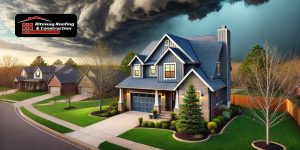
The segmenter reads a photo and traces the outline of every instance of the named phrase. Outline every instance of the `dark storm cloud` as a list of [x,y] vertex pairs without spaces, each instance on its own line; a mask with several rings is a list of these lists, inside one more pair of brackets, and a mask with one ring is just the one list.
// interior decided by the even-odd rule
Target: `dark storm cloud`
[[[78,18],[78,33],[76,38],[39,38],[42,40],[48,42],[50,46],[71,49],[75,49],[79,52],[91,49],[97,42],[104,41],[113,49],[113,53],[116,55],[122,54],[130,48],[136,43],[140,42],[147,39],[147,35],[148,29],[154,28],[157,24],[173,16],[184,14],[187,14],[190,20],[201,19],[211,12],[217,11],[221,9],[221,0],[87,0],[83,1],[73,0],[32,0],[28,2],[24,2],[23,0],[6,0],[0,4],[1,12],[1,18],[7,26],[14,24],[14,18],[16,14],[21,13],[69,13],[76,14]],[[260,0],[245,0],[245,3],[251,1],[262,1]]]
[[19,51],[34,52],[42,52],[42,51],[28,47],[23,44],[13,43],[7,42],[3,40],[0,40],[0,51],[1,49],[14,50]]

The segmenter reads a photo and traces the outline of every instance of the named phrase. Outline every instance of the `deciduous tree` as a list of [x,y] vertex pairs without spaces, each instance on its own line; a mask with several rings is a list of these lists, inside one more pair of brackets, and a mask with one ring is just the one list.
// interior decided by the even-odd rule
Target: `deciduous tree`
[[121,71],[129,75],[131,74],[131,67],[127,65],[129,64],[129,63],[133,58],[136,54],[134,52],[130,51],[131,52],[128,52],[124,59],[123,59],[119,68],[120,70]]
[[44,59],[40,56],[37,56],[35,60],[29,65],[32,66],[47,66],[47,64]]
[[62,65],[63,63],[60,59],[56,59],[58,60],[54,61],[52,65]]

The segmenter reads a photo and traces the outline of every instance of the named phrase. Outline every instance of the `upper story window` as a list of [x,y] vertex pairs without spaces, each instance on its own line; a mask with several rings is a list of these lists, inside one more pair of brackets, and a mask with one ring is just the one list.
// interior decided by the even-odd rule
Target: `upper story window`
[[133,76],[136,77],[140,77],[140,64],[135,64],[133,68]]
[[26,73],[25,70],[22,70],[21,75],[22,77],[26,77]]
[[219,60],[217,63],[217,74],[218,76],[221,75],[221,64]]
[[176,79],[176,63],[165,63],[164,66],[164,78],[167,79]]
[[36,70],[35,72],[35,76],[33,77],[37,78],[41,78],[41,71],[40,70]]
[[155,76],[156,74],[156,67],[157,66],[153,65],[151,66],[150,67],[150,76]]

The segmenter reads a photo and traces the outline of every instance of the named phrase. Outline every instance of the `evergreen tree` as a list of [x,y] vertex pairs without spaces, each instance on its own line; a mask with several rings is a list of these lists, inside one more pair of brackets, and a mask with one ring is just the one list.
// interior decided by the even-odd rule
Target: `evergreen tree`
[[62,65],[63,63],[60,59],[56,59],[58,60],[54,61],[52,65]]
[[180,105],[178,120],[176,124],[176,129],[177,127],[178,132],[193,134],[197,134],[203,132],[204,130],[204,125],[205,123],[200,105],[197,103],[198,101],[195,95],[195,89],[193,84],[190,84],[183,98],[184,104]]
[[32,66],[47,66],[47,62],[46,64],[44,60],[41,56],[37,56],[35,60],[29,65]]
[[128,74],[129,76],[131,73],[131,67],[126,65],[130,64],[129,63],[133,58],[136,54],[134,52],[130,51],[131,52],[128,52],[124,59],[123,59],[119,68],[119,70],[123,72]]
[[75,62],[72,58],[69,58],[65,63],[65,65],[67,65],[71,66],[75,68],[77,68],[77,64]]

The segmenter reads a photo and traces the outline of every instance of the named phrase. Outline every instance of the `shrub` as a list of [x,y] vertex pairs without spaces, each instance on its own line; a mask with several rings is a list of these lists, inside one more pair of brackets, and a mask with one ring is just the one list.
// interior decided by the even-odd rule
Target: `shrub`
[[223,123],[219,120],[221,119],[215,118],[211,121],[214,122],[219,126]]
[[224,122],[224,117],[221,115],[220,115],[215,118],[217,118],[222,122]]
[[148,127],[148,121],[144,121],[143,123],[142,121],[142,127]]
[[169,129],[172,130],[176,130],[176,126],[170,126]]
[[156,128],[162,128],[162,122],[156,122],[155,125]]
[[209,130],[213,130],[217,129],[218,126],[217,125],[215,122],[209,122],[207,123],[207,127]]
[[109,106],[102,106],[102,110],[103,112],[107,112],[109,108]]
[[176,126],[176,121],[171,121],[171,126]]
[[112,102],[109,106],[111,110],[117,110],[118,108],[118,103],[116,102]]
[[231,116],[230,112],[226,111],[222,111],[224,112],[222,114],[225,120],[229,120],[231,117]]
[[162,128],[167,129],[169,126],[169,124],[167,123],[163,123],[162,126]]
[[158,111],[154,109],[151,111],[153,114],[157,114]]
[[148,121],[148,127],[154,128],[155,127],[155,123],[152,121]]
[[138,118],[139,126],[142,126],[143,121],[143,117],[140,117]]
[[111,113],[112,115],[116,115],[117,114],[117,110],[112,110]]
[[171,118],[171,120],[175,120],[176,118],[176,113],[175,112],[171,112],[170,114]]

